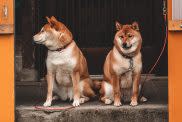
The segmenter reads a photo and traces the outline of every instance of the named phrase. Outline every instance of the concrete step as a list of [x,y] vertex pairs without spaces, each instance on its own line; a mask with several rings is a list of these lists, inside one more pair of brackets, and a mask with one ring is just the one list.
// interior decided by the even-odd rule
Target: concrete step
[[[151,75],[144,85],[144,95],[148,98],[148,102],[144,103],[140,103],[138,106],[134,107],[129,106],[129,103],[123,103],[123,106],[119,107],[115,107],[112,105],[105,105],[96,98],[93,100],[81,105],[80,107],[74,108],[67,110],[58,111],[54,110],[38,110],[33,107],[36,105],[42,105],[45,99],[46,93],[46,81],[37,82],[33,81],[25,82],[16,82],[16,111],[15,109],[16,117],[16,121],[19,122],[103,122],[159,122],[167,122],[168,120],[168,77],[160,77]],[[70,106],[72,103],[68,101],[67,102],[63,102],[59,100],[53,103],[53,107]],[[92,76],[93,80],[94,79],[102,80],[102,76]],[[144,77],[143,75],[141,81],[143,81]]]
[[[18,105],[15,112],[16,114],[16,121],[19,122],[167,122],[168,120],[168,109],[167,104],[153,103],[144,103],[139,105],[135,107],[132,107],[128,105],[130,103],[125,103],[123,106],[119,107],[115,107],[112,105],[104,105],[104,104],[97,101],[91,101],[81,105],[80,107],[64,110],[37,110],[31,105],[30,104]],[[68,106],[72,104],[70,103],[60,103],[60,102],[55,105],[53,105],[53,107]]]

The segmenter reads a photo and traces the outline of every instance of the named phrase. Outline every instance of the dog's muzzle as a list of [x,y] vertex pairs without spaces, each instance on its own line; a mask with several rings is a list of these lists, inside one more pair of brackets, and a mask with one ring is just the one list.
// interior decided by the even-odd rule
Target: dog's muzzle
[[124,49],[129,49],[133,46],[132,45],[128,46],[127,43],[123,43],[122,46]]

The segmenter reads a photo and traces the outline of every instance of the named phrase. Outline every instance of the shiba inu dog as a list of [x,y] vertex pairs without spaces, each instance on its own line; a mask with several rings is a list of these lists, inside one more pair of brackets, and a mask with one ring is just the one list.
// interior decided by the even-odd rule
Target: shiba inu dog
[[[141,53],[140,51],[142,43],[142,39],[141,35],[139,31],[139,27],[137,22],[135,22],[130,25],[122,25],[118,22],[116,22],[116,29],[117,31],[114,38],[114,45],[113,49],[109,52],[106,58],[104,65],[104,78],[102,83],[100,92],[101,94],[101,101],[102,101],[106,104],[111,104],[114,100],[114,106],[120,106],[122,105],[121,100],[121,98],[125,92],[130,91],[129,95],[131,96],[131,101],[130,105],[132,106],[136,106],[138,104],[137,99],[138,101],[140,74],[141,76],[142,64]],[[144,101],[146,100],[145,98]]]
[[[51,18],[46,17],[48,22],[48,23],[44,25],[39,33],[32,37],[37,44],[42,44],[46,46],[48,49],[48,55],[46,60],[47,72],[47,83],[48,87],[47,92],[47,98],[44,104],[42,105],[47,106],[51,106],[52,100],[57,98],[58,97],[62,100],[66,100],[68,99],[73,100],[73,106],[79,106],[80,104],[85,102],[89,100],[90,98],[95,96],[95,94],[93,90],[92,91],[93,85],[93,83],[90,78],[87,67],[87,62],[85,58],[73,39],[73,38],[72,34],[64,24],[58,21],[55,17],[51,17]],[[54,93],[58,96],[53,97],[53,93]]]

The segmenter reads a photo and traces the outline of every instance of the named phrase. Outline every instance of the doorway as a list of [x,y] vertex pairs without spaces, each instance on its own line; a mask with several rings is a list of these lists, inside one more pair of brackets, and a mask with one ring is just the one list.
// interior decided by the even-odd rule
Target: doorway
[[[116,31],[115,26],[115,21],[118,21],[123,24],[131,23],[136,20],[139,24],[141,33],[143,39],[142,50],[143,70],[143,74],[147,73],[156,59],[160,52],[163,42],[165,34],[165,31],[163,15],[163,0],[142,0],[138,1],[130,0],[75,0],[33,0],[29,1],[21,0],[16,0],[16,54],[21,56],[21,61],[19,61],[19,70],[24,69],[35,69],[37,72],[37,79],[40,79],[45,76],[46,72],[45,60],[46,56],[47,49],[43,46],[35,45],[32,40],[32,35],[38,32],[41,28],[46,22],[45,16],[55,16],[58,20],[62,22],[70,29],[77,44],[81,49],[87,60],[88,64],[89,73],[93,75],[101,75],[103,71],[103,64],[106,56],[109,51],[113,46],[113,41],[114,35]],[[167,75],[167,71],[168,67],[167,63],[167,51],[166,49],[159,64],[156,68],[153,74],[160,75]]]

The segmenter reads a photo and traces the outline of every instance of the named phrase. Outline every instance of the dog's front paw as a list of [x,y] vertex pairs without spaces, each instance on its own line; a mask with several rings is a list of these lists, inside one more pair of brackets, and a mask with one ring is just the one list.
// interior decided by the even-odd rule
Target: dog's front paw
[[118,101],[114,101],[114,106],[118,107],[122,105],[120,101],[116,100]]
[[48,107],[51,106],[52,101],[51,100],[47,100],[43,105],[44,107]]
[[79,100],[74,100],[72,105],[75,107],[79,106],[80,104],[80,100],[78,99]]
[[137,106],[138,104],[137,100],[132,100],[130,104],[132,106]]

